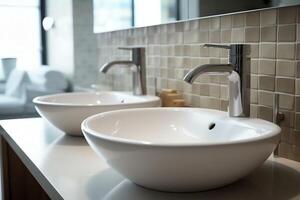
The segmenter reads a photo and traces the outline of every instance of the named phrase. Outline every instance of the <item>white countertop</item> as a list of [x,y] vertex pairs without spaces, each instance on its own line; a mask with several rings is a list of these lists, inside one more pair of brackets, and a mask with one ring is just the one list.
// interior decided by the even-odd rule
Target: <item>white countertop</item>
[[220,199],[224,200],[243,199],[261,199],[265,200],[272,199],[300,199],[300,163],[282,158],[275,158],[271,157],[257,170],[247,177],[231,185],[218,189],[196,193],[166,193],[145,189],[132,183],[124,178],[112,169],[108,167],[104,160],[98,157],[87,144],[84,138],[73,137],[67,136],[40,118],[33,118],[29,119],[19,119],[0,121],[0,124],[3,128],[2,135],[7,141],[33,175],[52,199],[81,200],[85,199],[130,200],[166,200],[173,199],[177,200]]

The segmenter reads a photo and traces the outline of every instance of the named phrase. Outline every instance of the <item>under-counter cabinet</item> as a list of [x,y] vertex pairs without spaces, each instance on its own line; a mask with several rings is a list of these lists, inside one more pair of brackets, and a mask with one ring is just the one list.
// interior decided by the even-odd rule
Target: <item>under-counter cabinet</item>
[[95,199],[117,200],[150,199],[162,200],[173,199],[181,200],[188,199],[258,199],[300,199],[300,163],[282,158],[278,158],[270,157],[262,166],[245,178],[237,182],[222,188],[213,190],[195,193],[165,193],[146,189],[136,185],[125,179],[106,164],[104,160],[98,157],[87,144],[84,138],[67,136],[40,118],[34,118],[30,119],[17,119],[1,121],[2,157],[2,172],[4,199],[68,199],[72,200]]

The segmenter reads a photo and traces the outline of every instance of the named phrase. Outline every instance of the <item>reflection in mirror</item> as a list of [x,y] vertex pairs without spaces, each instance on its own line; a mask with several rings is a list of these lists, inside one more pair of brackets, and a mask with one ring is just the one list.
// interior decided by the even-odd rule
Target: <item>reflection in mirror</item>
[[291,6],[296,5],[300,5],[300,0],[221,0],[155,0],[94,0],[94,32],[103,32],[124,29],[135,27],[140,27],[160,24],[165,23],[196,18],[207,16],[217,15],[265,8]]
[[207,16],[223,14],[230,13],[246,11],[251,10],[267,8],[274,7],[280,7],[287,6],[296,5],[300,4],[300,0],[221,0],[223,1],[217,0],[188,0],[189,4],[188,12],[189,14],[188,19],[197,18]]
[[134,26],[144,26],[145,24],[149,25],[153,25],[162,23],[170,21],[176,21],[180,19],[180,14],[177,3],[177,0],[153,0],[149,1],[141,0],[135,0],[134,3]]
[[112,1],[108,0],[94,0],[93,3],[94,25],[94,32],[102,32],[128,28],[132,27],[133,23],[132,22],[132,0],[116,0]]
[[94,10],[93,8],[94,16],[94,32],[101,32],[124,29],[133,27],[137,27],[155,25],[175,21],[181,20],[188,19],[188,0],[153,0],[149,1],[145,0],[116,0],[112,1],[108,0],[94,0]]

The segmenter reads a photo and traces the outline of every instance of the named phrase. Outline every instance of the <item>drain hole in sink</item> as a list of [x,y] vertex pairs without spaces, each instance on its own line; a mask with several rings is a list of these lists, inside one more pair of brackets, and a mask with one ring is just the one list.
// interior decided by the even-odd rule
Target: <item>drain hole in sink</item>
[[208,127],[209,130],[212,130],[215,126],[217,124],[213,123],[210,123]]

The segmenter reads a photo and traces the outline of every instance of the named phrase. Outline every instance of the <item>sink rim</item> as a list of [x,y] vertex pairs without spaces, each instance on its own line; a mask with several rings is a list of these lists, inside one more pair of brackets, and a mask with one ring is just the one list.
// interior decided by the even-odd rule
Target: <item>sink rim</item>
[[[148,103],[153,102],[160,101],[160,98],[156,96],[152,95],[146,95],[136,96],[132,94],[132,92],[112,91],[102,91],[98,92],[80,92],[60,93],[35,97],[32,101],[34,104],[39,105],[57,106],[76,107],[91,107],[95,106],[95,107],[123,105],[130,105]],[[52,102],[46,99],[51,98],[58,96],[89,95],[96,95],[101,93],[106,94],[111,94],[109,93],[120,95],[124,95],[133,97],[139,99],[137,98],[143,99],[143,101],[139,101],[124,103],[106,103],[102,104],[92,103],[72,103]]]
[[[256,118],[233,118],[229,117],[227,112],[212,109],[200,108],[174,108],[159,107],[155,108],[134,108],[122,110],[117,110],[105,112],[90,116],[84,120],[81,124],[81,128],[84,135],[89,134],[95,137],[111,142],[125,144],[142,146],[153,147],[203,147],[214,146],[231,145],[235,145],[253,142],[272,138],[277,136],[281,133],[281,128],[277,125],[268,121]],[[253,125],[258,123],[262,123],[266,126],[269,126],[267,132],[259,136],[242,139],[231,141],[222,141],[211,143],[202,143],[196,140],[192,143],[160,143],[148,142],[141,140],[131,139],[127,139],[119,137],[114,137],[95,131],[86,125],[92,120],[96,120],[100,118],[105,117],[105,115],[113,115],[122,112],[128,112],[141,111],[143,110],[175,110],[175,111],[179,110],[191,112],[206,111],[218,113],[230,120],[234,120],[234,121],[243,125]]]

